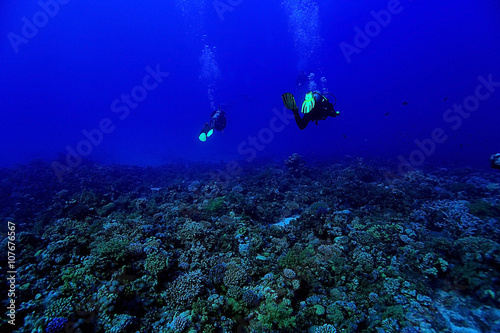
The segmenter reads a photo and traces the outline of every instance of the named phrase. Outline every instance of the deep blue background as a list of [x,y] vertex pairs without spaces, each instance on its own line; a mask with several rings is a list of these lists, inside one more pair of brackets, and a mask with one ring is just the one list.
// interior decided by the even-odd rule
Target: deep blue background
[[[84,137],[81,131],[96,128],[102,118],[111,118],[116,127],[87,158],[98,162],[155,165],[177,160],[202,160],[213,161],[248,158],[238,153],[238,145],[268,126],[274,115],[273,108],[282,111],[281,93],[291,92],[302,98],[294,84],[299,69],[314,70],[317,79],[326,76],[329,90],[337,96],[341,117],[310,125],[302,132],[292,121],[256,156],[282,159],[295,152],[310,158],[341,158],[345,156],[379,156],[397,161],[399,155],[406,157],[416,148],[414,141],[429,138],[433,129],[441,127],[449,137],[446,143],[437,145],[434,153],[426,158],[427,163],[487,167],[490,154],[499,151],[500,87],[455,131],[443,119],[443,112],[474,92],[480,75],[500,81],[500,2],[492,0],[401,1],[402,12],[391,17],[391,22],[358,54],[353,54],[351,63],[347,63],[339,45],[343,42],[353,44],[356,26],[363,29],[373,18],[370,12],[387,8],[388,1],[317,1],[319,19],[304,17],[294,26],[284,4],[277,2],[244,0],[220,19],[211,1],[104,1],[93,3],[73,0],[59,8],[59,12],[15,53],[7,36],[10,31],[20,35],[24,16],[30,20],[40,8],[36,1],[3,1],[0,10],[0,73],[1,129],[0,133],[1,167],[25,162],[35,158],[53,160],[69,146],[75,147]],[[215,85],[214,102],[222,104],[227,113],[228,124],[224,134],[218,132],[204,144],[197,139],[198,133],[212,111],[207,91],[207,80],[203,80],[200,58],[205,45],[215,49],[214,56],[220,75],[210,81]],[[122,122],[110,108],[112,102],[142,82],[147,66],[157,66],[171,74]],[[305,22],[318,23],[319,29],[310,40],[321,39],[321,43],[305,65],[298,62],[307,42],[294,45],[294,34]],[[310,1],[304,1],[310,8],[316,6]]]

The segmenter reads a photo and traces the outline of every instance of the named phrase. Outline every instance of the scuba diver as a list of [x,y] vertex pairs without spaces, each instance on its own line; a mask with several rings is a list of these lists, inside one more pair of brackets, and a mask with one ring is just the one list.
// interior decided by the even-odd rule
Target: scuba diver
[[491,164],[491,168],[495,169],[499,169],[500,171],[500,153],[496,153],[496,154],[491,155],[490,160]]
[[294,117],[299,129],[304,130],[310,121],[314,121],[316,125],[319,120],[324,120],[329,117],[335,117],[339,115],[339,111],[334,110],[334,106],[336,103],[335,95],[331,94],[335,99],[335,103],[332,104],[325,95],[318,93],[320,92],[311,91],[306,94],[305,99],[302,105],[301,112],[305,115],[301,118],[299,114],[299,110],[296,104],[294,97],[291,93],[284,93],[282,96],[283,102],[286,108],[293,111]]
[[205,123],[205,124],[199,135],[199,140],[203,142],[205,142],[209,136],[210,137],[213,134],[214,130],[223,131],[226,126],[226,122],[225,111],[221,110],[219,105],[219,109],[212,112],[211,116],[210,123]]

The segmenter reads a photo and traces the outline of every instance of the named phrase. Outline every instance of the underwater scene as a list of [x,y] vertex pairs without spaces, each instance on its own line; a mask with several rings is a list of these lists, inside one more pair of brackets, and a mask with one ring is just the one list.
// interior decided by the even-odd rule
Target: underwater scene
[[361,1],[311,0],[250,1],[242,0],[104,0],[97,3],[67,0],[4,0],[0,6],[0,127],[0,294],[0,333],[177,333],[369,333],[500,332],[500,2],[496,0],[455,1],[385,0]]

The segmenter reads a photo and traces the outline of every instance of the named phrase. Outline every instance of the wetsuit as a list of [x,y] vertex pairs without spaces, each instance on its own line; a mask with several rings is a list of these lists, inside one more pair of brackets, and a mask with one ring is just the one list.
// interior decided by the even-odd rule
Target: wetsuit
[[306,128],[309,122],[314,121],[316,125],[319,120],[325,120],[328,116],[335,117],[339,114],[335,112],[333,104],[331,103],[324,97],[318,93],[314,93],[315,102],[315,106],[309,113],[305,113],[301,119],[298,108],[292,110],[294,115],[294,118],[300,130],[302,130]]
[[210,128],[213,128],[219,131],[223,131],[226,126],[226,123],[225,112],[221,110],[214,110],[211,115]]

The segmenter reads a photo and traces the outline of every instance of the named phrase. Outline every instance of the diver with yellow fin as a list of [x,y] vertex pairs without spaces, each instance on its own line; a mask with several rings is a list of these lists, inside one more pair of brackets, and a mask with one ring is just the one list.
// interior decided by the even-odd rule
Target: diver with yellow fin
[[212,112],[211,116],[210,123],[205,123],[205,124],[198,137],[200,141],[205,142],[209,136],[210,137],[213,134],[214,130],[223,131],[226,126],[226,122],[225,111],[221,110],[219,105],[219,109]]
[[[302,119],[299,114],[299,109],[296,104],[293,94],[289,93],[284,93],[282,96],[283,102],[286,108],[293,111],[294,117],[299,129],[304,130],[310,121],[314,121],[316,125],[319,120],[324,120],[329,117],[336,117],[340,113],[333,108],[336,103],[336,97],[332,94],[326,94],[324,95],[318,92],[311,91],[306,93],[304,101],[300,112],[304,114]],[[330,95],[334,97],[335,101],[333,105],[325,95]]]

